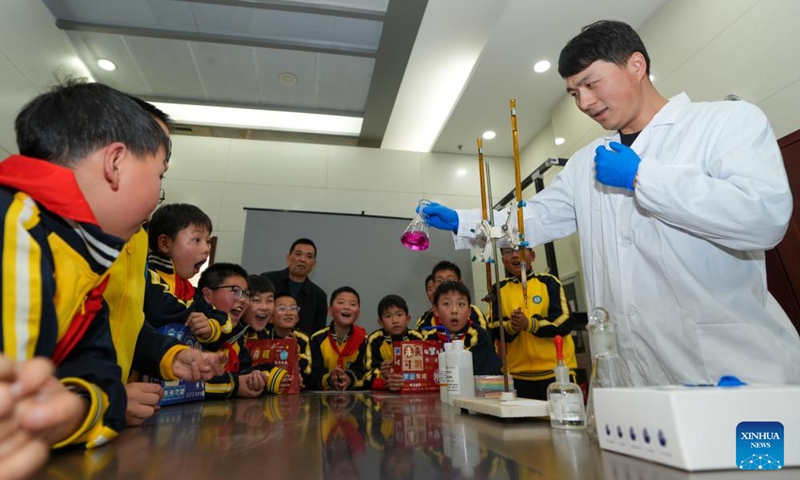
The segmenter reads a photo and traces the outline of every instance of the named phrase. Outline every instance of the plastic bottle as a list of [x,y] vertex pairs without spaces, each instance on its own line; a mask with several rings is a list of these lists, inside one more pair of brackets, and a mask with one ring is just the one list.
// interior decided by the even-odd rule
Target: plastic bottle
[[446,353],[453,348],[452,342],[444,343],[444,350],[438,354],[438,370],[440,390],[440,401],[443,403],[449,403],[448,381],[447,378],[448,373],[447,368]]
[[585,429],[586,418],[582,391],[578,385],[570,382],[569,371],[563,360],[563,340],[561,336],[556,336],[554,340],[556,349],[557,363],[555,370],[556,381],[548,386],[547,393],[551,423],[552,428],[563,429]]
[[447,378],[449,402],[452,406],[454,404],[453,400],[458,397],[475,397],[472,353],[463,349],[463,340],[454,340],[452,343],[452,350],[446,352],[445,354],[447,369]]

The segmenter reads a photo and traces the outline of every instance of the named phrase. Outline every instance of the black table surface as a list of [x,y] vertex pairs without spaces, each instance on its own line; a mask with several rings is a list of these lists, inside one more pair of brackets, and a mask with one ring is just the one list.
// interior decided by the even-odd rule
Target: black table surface
[[205,401],[165,407],[141,427],[128,428],[110,444],[91,451],[56,452],[35,478],[52,479],[94,478],[99,479],[243,480],[370,479],[539,479],[658,480],[800,479],[800,468],[768,472],[724,471],[691,473],[601,450],[584,432],[553,430],[546,419],[503,420],[467,414],[440,402],[438,394],[399,394],[359,393],[308,393],[251,399]]

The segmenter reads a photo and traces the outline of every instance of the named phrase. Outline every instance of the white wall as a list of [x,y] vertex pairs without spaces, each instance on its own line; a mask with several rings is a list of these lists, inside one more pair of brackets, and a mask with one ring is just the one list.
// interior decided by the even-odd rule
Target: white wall
[[[430,154],[350,147],[185,136],[175,135],[173,139],[173,154],[164,183],[167,203],[192,203],[204,210],[211,218],[218,238],[216,261],[241,262],[246,207],[346,213],[356,213],[411,218],[419,198],[427,198],[455,208],[478,208],[480,204],[477,157],[469,155]],[[513,167],[508,159],[490,159],[495,190],[504,194],[513,186]],[[476,264],[476,298],[482,297],[486,291],[482,264]],[[393,248],[402,249],[398,240],[397,245],[387,245],[387,255]],[[421,285],[424,279],[408,279]]]

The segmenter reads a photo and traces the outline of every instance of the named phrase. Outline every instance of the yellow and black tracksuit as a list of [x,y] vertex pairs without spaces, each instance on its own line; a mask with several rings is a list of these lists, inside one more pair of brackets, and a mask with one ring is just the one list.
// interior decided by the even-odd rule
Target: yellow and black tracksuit
[[145,314],[143,309],[145,293],[148,283],[146,277],[147,267],[148,238],[145,231],[141,228],[125,245],[120,254],[109,270],[110,278],[103,296],[108,305],[111,336],[116,350],[117,362],[121,369],[121,378],[124,384],[128,381],[132,365],[134,370],[147,375],[168,380],[178,379],[173,375],[172,366],[175,355],[182,350],[190,348],[175,339],[159,333],[150,325],[145,322]]
[[[462,329],[455,333],[451,332],[449,335],[450,340],[462,340],[464,343],[464,349],[472,352],[473,370],[473,375],[501,375],[502,363],[495,351],[494,346],[488,333],[482,328],[467,323]],[[448,338],[447,334],[438,330],[431,330],[426,332],[424,336],[426,340],[437,340],[442,343],[446,342]]]
[[368,336],[366,341],[365,356],[365,369],[364,384],[365,388],[370,388],[374,390],[387,390],[385,379],[381,375],[380,367],[384,360],[393,360],[393,342],[397,341],[420,340],[424,339],[423,333],[406,329],[403,334],[395,336],[390,334],[382,329],[379,329]]
[[[565,294],[559,280],[552,275],[535,273],[527,277],[527,303],[523,305],[523,297],[521,280],[515,277],[508,277],[500,282],[500,293],[507,345],[507,361],[509,372],[514,379],[518,395],[533,398],[546,399],[546,386],[553,381],[556,362],[556,355],[553,337],[560,334],[563,338],[563,352],[565,365],[573,371],[577,366],[574,343],[570,333],[572,329],[572,323]],[[528,320],[527,328],[517,333],[512,331],[509,319],[512,311],[520,307]],[[495,340],[499,337],[499,321],[494,313],[491,317]],[[492,312],[497,312],[497,302],[494,298]]]
[[[307,386],[311,373],[311,357],[310,340],[308,336],[300,330],[292,329],[291,333],[297,344],[299,364],[299,372],[303,379],[303,383]],[[260,339],[271,340],[278,340],[285,337],[279,337],[275,332],[272,324],[268,324],[264,330],[260,331],[254,331],[250,328],[245,336],[245,340],[256,340]]]
[[360,389],[363,385],[365,348],[366,344],[366,331],[358,325],[352,325],[349,334],[339,341],[336,337],[333,321],[329,326],[322,329],[313,334],[310,340],[312,363],[311,377],[309,381],[309,388],[313,390],[327,390],[331,388],[328,382],[330,372],[339,366],[351,379],[350,389]]
[[[422,332],[422,331],[428,327],[436,326],[440,325],[440,323],[433,313],[433,309],[430,309],[420,316],[415,325],[415,330]],[[475,305],[470,305],[471,309],[470,318],[470,322],[474,325],[479,326],[489,332],[489,326],[481,310]]]
[[194,286],[187,280],[180,277],[174,270],[173,262],[170,258],[151,253],[148,259],[149,275],[151,282],[147,291],[145,305],[146,317],[153,326],[158,327],[173,323],[179,323],[183,324],[190,313],[195,312],[203,313],[208,319],[212,332],[208,338],[197,338],[209,350],[217,350],[226,339],[230,338],[233,328],[228,314],[216,309],[205,301],[204,297],[196,292]]
[[[245,336],[249,327],[240,324],[235,327],[232,337],[224,343],[224,347],[228,352],[228,363],[226,367],[226,372],[205,382],[205,394],[207,399],[235,397],[238,392],[240,375],[251,373],[253,369],[252,360],[245,343]],[[265,392],[277,394],[281,393],[280,384],[287,371],[278,367],[271,366],[268,370],[261,370],[265,380]]]
[[102,296],[108,284],[108,272],[125,242],[102,231],[71,170],[45,161],[13,154],[0,164],[0,207],[4,220],[1,241],[2,324],[0,330],[0,346],[4,355],[17,363],[39,356],[51,358],[56,366],[56,375],[64,384],[80,391],[88,398],[90,408],[84,423],[68,438],[58,443],[55,447],[76,444],[91,448],[104,444],[116,436],[125,426],[126,395],[109,328],[108,307]]

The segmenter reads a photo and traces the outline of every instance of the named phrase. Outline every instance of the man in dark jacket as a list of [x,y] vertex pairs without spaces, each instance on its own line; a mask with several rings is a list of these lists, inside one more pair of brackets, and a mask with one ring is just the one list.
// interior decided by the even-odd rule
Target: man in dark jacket
[[327,312],[327,293],[308,278],[316,262],[316,246],[312,240],[305,238],[300,238],[293,243],[287,256],[287,269],[262,273],[266,277],[274,284],[277,296],[287,292],[296,299],[299,308],[299,321],[296,327],[310,336],[315,332],[326,326]]

